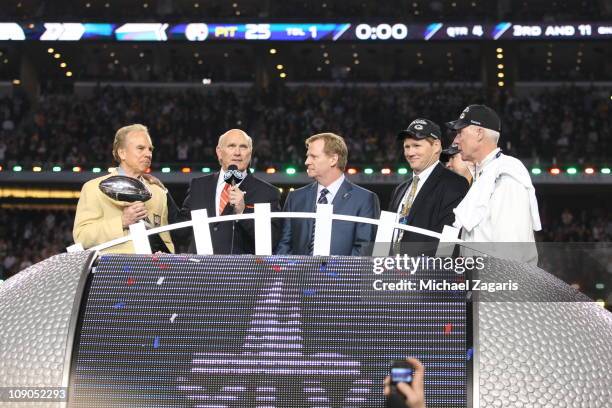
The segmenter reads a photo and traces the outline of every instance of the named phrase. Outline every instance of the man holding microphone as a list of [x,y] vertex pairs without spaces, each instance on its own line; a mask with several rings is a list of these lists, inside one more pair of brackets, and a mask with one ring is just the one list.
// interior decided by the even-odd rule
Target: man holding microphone
[[[190,219],[190,211],[198,209],[207,209],[208,216],[214,216],[254,212],[254,203],[270,203],[272,211],[280,211],[280,193],[278,189],[270,184],[250,174],[248,170],[252,154],[252,140],[250,136],[240,129],[231,129],[219,137],[216,153],[221,167],[219,172],[193,179],[190,185],[189,191],[181,209],[181,219]],[[241,221],[213,223],[210,227],[214,254],[253,254],[255,246],[254,227],[254,220],[239,220]],[[272,219],[272,248],[276,245],[280,232],[279,219]],[[189,252],[196,253],[195,242],[191,234],[189,248]]]

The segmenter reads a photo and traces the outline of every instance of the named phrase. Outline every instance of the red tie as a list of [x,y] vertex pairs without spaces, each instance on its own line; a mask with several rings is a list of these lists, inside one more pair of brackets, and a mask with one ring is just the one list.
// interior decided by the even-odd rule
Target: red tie
[[231,187],[230,184],[226,183],[221,193],[219,205],[219,215],[223,214],[225,208],[229,201],[229,191]]

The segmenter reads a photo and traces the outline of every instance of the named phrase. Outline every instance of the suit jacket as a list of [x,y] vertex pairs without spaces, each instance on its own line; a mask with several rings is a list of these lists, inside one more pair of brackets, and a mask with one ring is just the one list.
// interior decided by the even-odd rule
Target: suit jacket
[[[376,227],[370,224],[358,223],[343,221],[333,221],[330,255],[367,255],[367,245],[375,241]],[[377,219],[380,215],[380,206],[377,194],[356,185],[345,179],[332,202],[334,214],[351,215]],[[309,246],[311,242],[314,219],[299,219],[292,218],[284,220],[281,238],[275,253],[282,254],[305,255],[310,253]],[[316,212],[317,190],[318,183],[315,182],[289,193],[283,209],[284,212]]]
[[[453,209],[459,204],[467,193],[469,185],[465,178],[444,167],[442,164],[438,163],[421,188],[414,201],[408,214],[407,225],[418,227],[441,233],[444,225],[452,225],[454,221]],[[411,178],[400,184],[393,192],[389,211],[397,212],[401,205],[405,194],[412,182]],[[438,242],[435,238],[415,233],[405,232],[401,242]]]
[[[254,254],[255,250],[254,227],[254,220],[239,220],[241,221],[212,223],[210,227],[214,254]],[[216,191],[219,172],[201,177],[192,179],[187,196],[184,201],[180,214],[181,220],[191,220],[190,210],[206,209],[210,218],[216,215]],[[239,186],[240,190],[245,191],[245,214],[254,212],[254,203],[271,203],[271,211],[280,211],[280,192],[276,187],[248,173]],[[280,219],[272,219],[272,249],[277,244],[280,233]],[[189,252],[195,253],[196,249],[193,234],[189,234]],[[231,205],[227,205],[222,215],[230,215],[232,211]],[[232,246],[232,226],[235,222],[233,241]]]
[[[82,188],[76,212],[73,230],[73,236],[75,243],[81,243],[86,249],[129,234],[129,229],[123,229],[121,220],[123,209],[128,203],[119,202],[110,198],[100,191],[99,186],[100,182],[118,173],[112,173],[86,182]],[[168,225],[168,217],[167,194],[161,187],[150,183],[143,181],[152,194],[152,198],[145,202],[149,220],[156,226]],[[106,253],[135,253],[131,241],[102,251]],[[174,252],[174,247],[169,232],[159,234],[163,243],[170,252]],[[153,251],[160,248],[155,248],[154,241],[160,239],[151,237]]]

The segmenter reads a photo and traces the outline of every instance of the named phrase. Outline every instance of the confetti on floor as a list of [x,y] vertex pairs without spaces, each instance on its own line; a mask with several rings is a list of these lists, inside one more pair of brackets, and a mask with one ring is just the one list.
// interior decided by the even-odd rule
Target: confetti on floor
[[165,277],[160,277],[157,281],[157,285],[162,285],[163,281],[164,283]]
[[127,304],[124,302],[119,302],[114,305],[113,304],[113,308],[117,309],[121,309]]
[[160,342],[160,338],[161,337],[157,336],[154,338],[153,347],[154,348],[156,349],[159,348]]
[[452,330],[452,323],[447,323],[444,327],[444,334],[450,334]]
[[173,324],[175,320],[178,315],[179,314],[173,313],[170,319],[171,324],[172,322]]
[[201,261],[201,260],[194,258],[189,258],[188,260],[192,262],[200,263]]
[[277,265],[273,265],[275,266],[272,266],[272,268],[275,272],[279,272],[281,271],[281,267]]
[[472,359],[473,355],[473,350],[474,352],[473,348],[469,348],[467,351],[467,361],[470,361]]
[[314,289],[306,289],[303,291],[304,295],[309,296],[315,295],[317,291]]
[[132,270],[131,266],[127,265],[126,265],[124,266],[123,267],[123,272],[131,272]]
[[134,284],[135,282],[135,280],[134,279],[130,277],[131,278],[128,278],[126,283],[127,283],[128,286],[130,286]]

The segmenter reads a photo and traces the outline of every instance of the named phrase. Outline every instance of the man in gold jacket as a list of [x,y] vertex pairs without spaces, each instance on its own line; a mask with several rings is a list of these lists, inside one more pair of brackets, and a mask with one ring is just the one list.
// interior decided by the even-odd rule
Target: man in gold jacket
[[[84,184],[77,207],[73,231],[74,243],[80,243],[86,249],[129,234],[129,226],[144,219],[148,229],[168,224],[168,209],[167,192],[157,184],[150,183],[142,176],[151,165],[153,146],[147,127],[139,124],[134,124],[120,128],[116,133],[113,145],[113,157],[119,163],[119,167],[108,175],[91,180]],[[99,187],[100,181],[115,175],[123,175],[140,179],[152,193],[152,198],[145,203],[141,202],[127,203],[113,200],[100,191]],[[160,250],[174,253],[174,247],[169,232],[159,234],[160,240],[151,236],[151,241],[157,240],[157,245],[153,241],[152,246],[153,251]],[[107,249],[101,252],[108,253],[134,253],[134,248],[132,242],[127,242]]]

